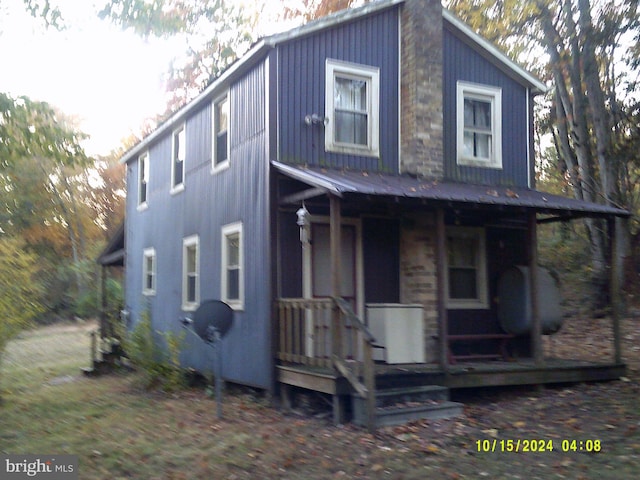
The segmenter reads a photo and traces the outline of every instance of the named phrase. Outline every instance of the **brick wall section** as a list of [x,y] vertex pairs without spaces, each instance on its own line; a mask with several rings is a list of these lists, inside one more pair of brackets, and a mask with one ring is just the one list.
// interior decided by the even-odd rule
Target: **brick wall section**
[[403,222],[400,237],[400,302],[406,304],[419,304],[423,306],[424,312],[424,328],[426,355],[426,362],[438,362],[438,342],[432,338],[438,333],[437,301],[437,282],[435,256],[435,215],[423,213],[410,218]]
[[430,179],[442,179],[444,174],[443,159],[443,94],[442,90],[443,68],[443,39],[442,8],[439,0],[407,0],[402,9],[401,18],[402,26],[401,59],[401,152],[400,171]]

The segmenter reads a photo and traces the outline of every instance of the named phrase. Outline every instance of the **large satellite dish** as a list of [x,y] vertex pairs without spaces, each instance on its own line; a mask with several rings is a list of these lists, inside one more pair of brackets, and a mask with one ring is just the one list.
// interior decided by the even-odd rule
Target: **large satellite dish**
[[211,344],[215,339],[215,333],[216,331],[221,339],[227,334],[232,325],[233,317],[233,311],[229,305],[219,300],[205,300],[193,314],[193,328],[196,334],[206,342]]

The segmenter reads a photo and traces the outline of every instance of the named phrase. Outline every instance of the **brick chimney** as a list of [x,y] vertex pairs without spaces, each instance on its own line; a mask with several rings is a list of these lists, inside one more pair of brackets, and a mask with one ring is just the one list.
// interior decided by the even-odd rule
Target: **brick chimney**
[[442,179],[444,174],[443,155],[443,31],[442,8],[440,0],[407,0],[402,6],[401,21],[402,26],[401,43],[401,150],[400,172],[431,179]]

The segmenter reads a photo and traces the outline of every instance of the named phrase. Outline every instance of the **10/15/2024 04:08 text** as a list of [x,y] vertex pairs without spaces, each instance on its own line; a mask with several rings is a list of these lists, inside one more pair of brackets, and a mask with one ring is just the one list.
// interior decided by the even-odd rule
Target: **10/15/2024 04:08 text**
[[564,439],[560,440],[544,439],[480,439],[476,441],[477,451],[482,453],[511,452],[517,453],[522,452],[551,452],[555,449],[564,452],[582,452],[597,453],[602,451],[602,444],[600,440],[592,439],[580,440],[582,439]]

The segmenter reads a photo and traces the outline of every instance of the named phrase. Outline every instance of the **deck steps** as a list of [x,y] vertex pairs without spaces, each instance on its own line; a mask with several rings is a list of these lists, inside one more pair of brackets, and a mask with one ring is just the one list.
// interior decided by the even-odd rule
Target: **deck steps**
[[80,368],[83,375],[90,377],[95,377],[113,372],[116,369],[125,365],[123,362],[126,357],[126,355],[119,343],[112,343],[110,346],[93,351],[92,355],[93,359],[90,366]]
[[[385,389],[376,391],[376,427],[402,424],[412,420],[452,418],[463,415],[463,405],[449,400],[449,390],[445,387],[434,385],[426,385],[410,387]],[[353,415],[353,422],[359,425],[366,425],[367,420],[365,399],[355,395],[352,397]]]

